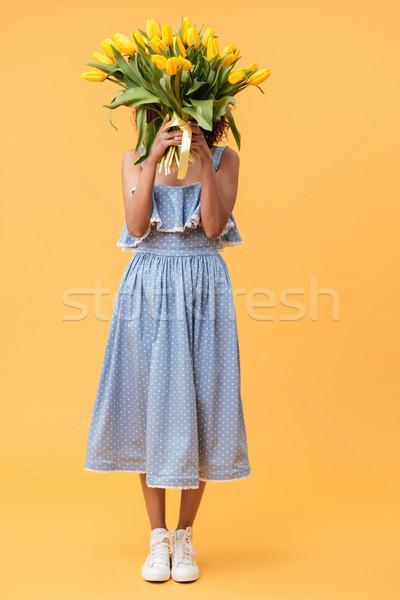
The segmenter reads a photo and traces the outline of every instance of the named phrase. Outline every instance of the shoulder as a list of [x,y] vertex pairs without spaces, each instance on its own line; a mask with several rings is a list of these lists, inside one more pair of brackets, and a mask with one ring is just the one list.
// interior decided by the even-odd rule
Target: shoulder
[[135,165],[136,160],[140,157],[140,152],[136,152],[135,149],[130,149],[125,152],[124,153],[122,158],[121,173],[123,188],[130,191],[137,185],[141,170],[141,164]]
[[133,148],[126,151],[125,151],[122,157],[122,162],[132,164],[140,157],[141,153]]
[[220,159],[220,163],[219,168],[225,170],[225,169],[229,171],[235,170],[239,170],[240,162],[240,158],[238,153],[233,149],[228,146],[224,146],[222,152]]
[[129,173],[137,171],[140,172],[141,168],[140,164],[135,166],[135,163],[141,155],[141,153],[133,148],[124,152],[122,159],[122,173],[126,172]]
[[239,165],[240,163],[240,158],[238,152],[237,152],[232,148],[228,146],[223,146],[223,149],[221,157],[221,162],[223,160],[232,164],[233,165],[234,164]]

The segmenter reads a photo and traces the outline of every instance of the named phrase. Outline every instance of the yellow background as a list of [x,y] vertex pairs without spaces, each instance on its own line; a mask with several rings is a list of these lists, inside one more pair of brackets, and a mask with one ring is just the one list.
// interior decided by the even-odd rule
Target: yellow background
[[[206,1],[190,12],[176,4],[170,12],[164,3],[72,2],[8,3],[3,10],[1,119],[2,209],[2,389],[1,450],[2,587],[4,598],[79,599],[178,598],[189,593],[193,598],[344,599],[399,598],[399,385],[398,380],[399,224],[399,6],[394,0],[218,4]],[[265,95],[252,86],[239,95],[235,114],[242,139],[239,193],[234,212],[245,245],[224,250],[236,297],[242,371],[242,391],[252,473],[250,479],[229,483],[208,483],[194,527],[194,544],[202,576],[189,589],[171,580],[160,587],[142,580],[139,572],[147,553],[149,530],[138,474],[98,474],[83,470],[89,423],[109,327],[113,298],[130,255],[115,246],[124,220],[120,175],[122,153],[135,145],[135,132],[126,107],[112,113],[118,132],[110,126],[106,108],[117,87],[86,82],[79,77],[104,37],[144,29],[148,17],[176,28],[186,13],[194,25],[214,28],[221,49],[230,42],[241,48],[240,68],[256,61],[260,68],[272,68],[271,77],[262,85]],[[330,296],[318,296],[318,318],[311,318],[311,283],[337,292],[339,316],[334,318]],[[167,491],[168,528],[175,527],[180,492]],[[252,306],[252,292],[267,288],[274,307]],[[84,316],[62,301],[70,293],[88,309]],[[290,290],[289,298],[304,305],[304,316],[278,299]],[[100,296],[93,293],[96,284],[110,293]],[[266,296],[255,295],[253,300],[265,304]],[[227,143],[237,150],[232,136]]]

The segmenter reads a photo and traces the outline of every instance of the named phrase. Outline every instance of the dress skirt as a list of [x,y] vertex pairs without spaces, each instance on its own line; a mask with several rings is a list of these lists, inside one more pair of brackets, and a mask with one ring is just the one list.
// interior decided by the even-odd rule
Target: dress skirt
[[116,297],[90,425],[85,469],[102,472],[126,471],[146,474],[146,482],[149,487],[187,489],[199,487],[199,481],[231,481],[249,477],[250,469],[242,402],[239,345],[233,293],[228,269],[214,242],[196,229],[189,229],[182,233],[161,233],[154,230],[136,250],[125,270]]
[[192,251],[183,255],[174,255],[169,251],[138,249],[128,264],[117,293],[91,421],[85,469],[97,471],[126,471],[147,473],[146,482],[149,487],[198,488],[200,481],[229,481],[250,476],[240,384],[240,360],[235,310],[230,279],[226,263],[217,251]]

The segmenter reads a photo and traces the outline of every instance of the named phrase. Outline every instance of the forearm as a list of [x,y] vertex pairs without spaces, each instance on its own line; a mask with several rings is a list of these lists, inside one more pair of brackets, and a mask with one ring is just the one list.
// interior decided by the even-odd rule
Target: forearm
[[142,237],[146,232],[149,224],[152,211],[153,199],[153,190],[157,163],[148,157],[143,165],[139,181],[127,205],[125,212],[125,216],[128,232],[135,237]]
[[218,237],[222,232],[229,218],[230,214],[219,189],[212,157],[202,160],[201,173],[201,221],[207,237],[212,238]]

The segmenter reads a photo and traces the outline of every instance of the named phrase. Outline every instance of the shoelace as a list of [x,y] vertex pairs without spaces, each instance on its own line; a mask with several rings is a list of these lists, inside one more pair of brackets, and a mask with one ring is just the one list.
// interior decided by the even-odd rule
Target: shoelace
[[173,560],[176,565],[183,564],[193,564],[193,556],[196,552],[193,547],[191,537],[192,531],[191,527],[187,527],[185,531],[184,536],[180,539],[175,538],[173,548]]
[[146,548],[150,547],[150,550],[148,558],[148,562],[150,566],[152,566],[157,563],[165,564],[165,562],[169,562],[170,554],[170,531],[169,533],[157,538],[149,544]]

